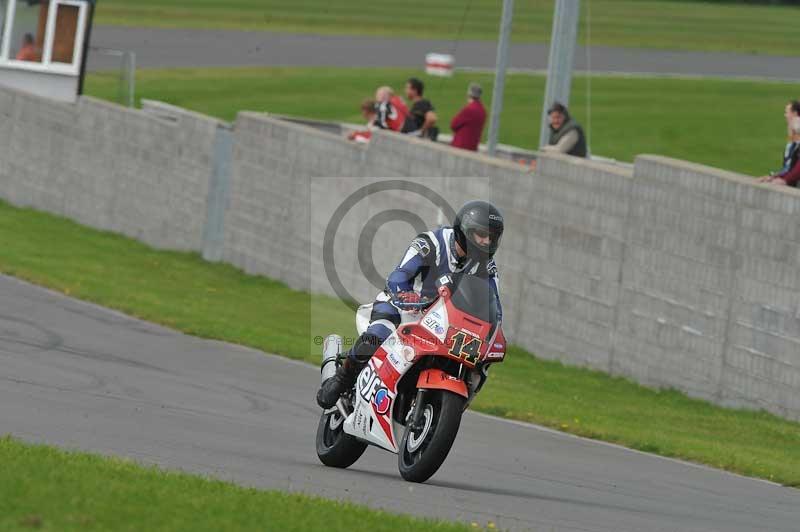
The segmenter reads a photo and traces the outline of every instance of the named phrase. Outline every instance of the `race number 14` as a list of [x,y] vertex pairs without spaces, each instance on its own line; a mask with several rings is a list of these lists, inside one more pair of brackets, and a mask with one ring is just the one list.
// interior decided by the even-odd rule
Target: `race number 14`
[[450,354],[456,357],[464,359],[465,361],[474,365],[478,361],[480,347],[482,343],[480,339],[466,334],[464,331],[460,331],[451,336],[452,345],[449,351]]

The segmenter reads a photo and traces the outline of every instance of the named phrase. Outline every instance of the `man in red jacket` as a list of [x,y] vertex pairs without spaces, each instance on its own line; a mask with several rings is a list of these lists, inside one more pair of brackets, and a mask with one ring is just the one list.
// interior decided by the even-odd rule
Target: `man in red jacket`
[[470,83],[468,90],[468,104],[451,120],[451,128],[454,134],[451,144],[454,147],[473,151],[477,151],[486,119],[486,112],[483,105],[480,100],[482,92],[481,87],[475,83]]

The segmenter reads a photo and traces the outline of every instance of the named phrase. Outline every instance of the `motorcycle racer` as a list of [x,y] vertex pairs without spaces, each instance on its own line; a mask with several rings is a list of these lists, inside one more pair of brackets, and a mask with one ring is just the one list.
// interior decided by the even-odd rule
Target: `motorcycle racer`
[[[499,294],[499,279],[496,265],[493,257],[498,248],[504,229],[503,217],[499,210],[489,202],[477,200],[468,202],[459,210],[451,227],[444,227],[418,235],[411,243],[399,265],[388,277],[385,290],[379,294],[374,302],[369,327],[355,342],[344,361],[333,376],[323,382],[317,394],[317,403],[323,408],[332,408],[343,393],[354,385],[357,376],[378,348],[396,329],[401,321],[400,310],[419,310],[425,305],[424,301],[434,299],[437,293],[435,281],[443,275],[462,272],[486,279],[494,289],[499,315],[502,316]],[[415,283],[419,288],[419,292],[414,291]]]

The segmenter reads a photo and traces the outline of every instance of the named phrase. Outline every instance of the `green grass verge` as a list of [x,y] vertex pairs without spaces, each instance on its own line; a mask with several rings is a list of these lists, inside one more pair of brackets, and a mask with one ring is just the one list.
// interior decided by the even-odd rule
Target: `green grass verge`
[[[448,39],[497,40],[502,1],[495,0],[438,0],[434,2],[411,0],[400,3],[388,0],[359,1],[355,0],[306,0],[299,2],[279,0],[163,0],[104,0],[97,5],[96,23],[131,26],[215,28]],[[592,45],[695,50],[736,51],[794,55],[800,42],[795,22],[800,14],[798,7],[710,3],[699,1],[590,0],[582,3],[579,39],[584,45],[589,39]],[[512,37],[517,42],[549,42],[552,26],[553,0],[516,1]]]
[[25,444],[5,436],[0,442],[0,530],[8,531],[33,529],[59,531],[112,530],[148,531],[190,530],[195,531],[273,530],[283,532],[321,530],[336,532],[363,530],[394,532],[400,530],[464,531],[476,529],[465,525],[396,515],[356,505],[296,494],[249,489],[226,482],[138,465],[128,460],[60,450],[47,446]]
[[[798,93],[793,85],[724,80],[627,78],[623,77],[577,77],[573,84],[571,108],[575,117],[587,127],[593,153],[626,161],[641,153],[657,153],[753,175],[762,175],[780,166],[785,137],[784,105]],[[408,76],[420,76],[426,82],[428,95],[438,109],[442,131],[449,132],[450,120],[465,102],[466,85],[473,79],[482,83],[486,90],[485,102],[491,102],[491,75],[459,73],[451,79],[421,76],[420,71],[402,69],[297,68],[232,68],[210,69],[143,70],[138,73],[137,97],[164,101],[231,121],[241,109],[360,123],[359,104],[380,85],[389,84],[400,90]],[[501,120],[500,142],[531,149],[537,146],[544,81],[542,76],[510,75],[507,81],[504,110]],[[89,75],[86,93],[110,100],[117,99],[119,79],[114,72]],[[587,94],[590,90],[591,117],[588,116]]]
[[[312,335],[334,332],[352,334],[353,315],[343,305],[327,297],[312,297],[262,277],[249,276],[228,265],[205,263],[197,254],[157,251],[128,238],[93,230],[49,214],[0,204],[0,271],[21,278],[199,336],[225,340],[316,363],[321,349],[313,344]],[[517,348],[512,348],[506,361],[493,369],[490,381],[474,403],[475,410],[545,425],[576,434],[790,484],[800,484],[800,426],[767,413],[724,409],[673,391],[655,391],[603,373],[540,360]],[[327,315],[329,322],[310,325],[311,304],[315,315]]]

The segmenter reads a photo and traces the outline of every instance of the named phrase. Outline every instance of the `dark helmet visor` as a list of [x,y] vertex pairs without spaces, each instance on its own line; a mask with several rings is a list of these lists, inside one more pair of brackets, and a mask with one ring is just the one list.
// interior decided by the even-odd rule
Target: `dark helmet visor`
[[467,218],[462,221],[462,228],[468,240],[468,245],[474,245],[482,252],[490,254],[494,254],[498,248],[502,234],[502,230],[486,226],[482,224],[478,223],[474,220]]

